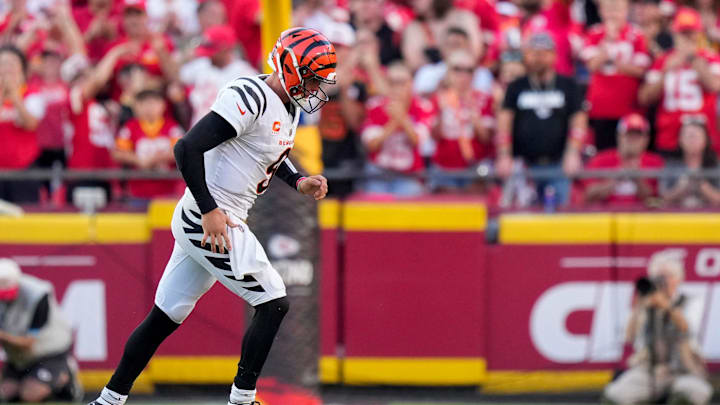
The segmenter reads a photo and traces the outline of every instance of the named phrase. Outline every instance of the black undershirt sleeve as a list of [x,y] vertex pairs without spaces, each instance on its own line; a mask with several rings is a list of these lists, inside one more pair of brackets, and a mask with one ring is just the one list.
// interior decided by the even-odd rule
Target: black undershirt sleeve
[[285,159],[280,165],[277,170],[276,175],[284,181],[290,186],[296,190],[297,181],[304,176],[297,172],[297,171],[289,160],[290,159]]
[[47,293],[38,303],[35,310],[29,329],[34,330],[40,329],[45,326],[48,320],[49,314],[49,296]]
[[202,214],[209,212],[216,208],[217,204],[210,193],[205,180],[205,173],[203,153],[236,136],[236,131],[231,124],[212,110],[196,123],[186,135],[177,142],[174,148],[174,154],[178,167]]

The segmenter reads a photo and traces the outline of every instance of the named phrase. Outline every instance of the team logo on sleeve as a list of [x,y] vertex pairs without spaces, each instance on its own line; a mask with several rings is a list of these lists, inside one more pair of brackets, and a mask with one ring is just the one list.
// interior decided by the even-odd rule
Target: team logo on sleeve
[[272,130],[274,133],[278,133],[280,131],[281,127],[281,122],[279,121],[274,121],[273,123]]

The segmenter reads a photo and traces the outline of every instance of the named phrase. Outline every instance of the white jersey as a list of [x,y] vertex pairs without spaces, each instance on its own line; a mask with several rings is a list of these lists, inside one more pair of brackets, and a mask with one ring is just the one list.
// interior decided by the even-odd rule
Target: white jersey
[[216,100],[211,109],[230,123],[237,132],[237,136],[204,153],[204,160],[207,184],[211,194],[219,207],[232,213],[244,220],[258,195],[265,192],[274,173],[289,154],[293,146],[300,113],[297,107],[291,116],[282,101],[263,79],[268,75],[240,77],[228,83],[218,94]]

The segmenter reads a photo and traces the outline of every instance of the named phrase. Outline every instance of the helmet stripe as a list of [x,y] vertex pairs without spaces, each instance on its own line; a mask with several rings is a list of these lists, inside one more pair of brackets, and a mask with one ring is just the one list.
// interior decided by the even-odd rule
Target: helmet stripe
[[285,46],[286,49],[295,47],[297,45],[305,41],[310,39],[322,35],[319,33],[315,33],[311,35],[297,40]]
[[[330,42],[322,40],[320,41],[316,41],[306,47],[302,54],[300,58],[300,62],[304,61],[310,51],[315,48],[322,46],[331,46]],[[323,53],[326,54],[328,53]]]
[[311,63],[316,62],[316,60],[324,56],[336,55],[335,54],[334,52],[324,52],[316,55],[308,62],[308,65],[313,64]]
[[286,34],[281,37],[280,40],[283,40],[296,33],[302,32],[303,31],[307,29],[305,28],[299,27],[301,28],[297,28],[289,30]]
[[317,72],[327,69],[332,69],[336,68],[336,63],[332,63],[325,65],[320,68],[314,71]]

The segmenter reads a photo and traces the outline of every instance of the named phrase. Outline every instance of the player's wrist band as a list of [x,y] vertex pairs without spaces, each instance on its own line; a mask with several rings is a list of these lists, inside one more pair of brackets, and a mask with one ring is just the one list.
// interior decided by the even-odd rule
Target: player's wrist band
[[302,177],[300,177],[296,182],[295,188],[299,191],[299,187],[303,180],[304,182],[304,180],[308,178],[304,176]]

